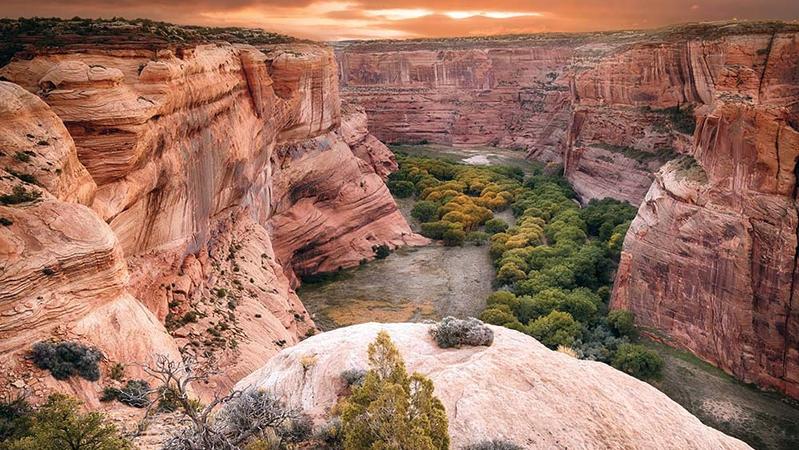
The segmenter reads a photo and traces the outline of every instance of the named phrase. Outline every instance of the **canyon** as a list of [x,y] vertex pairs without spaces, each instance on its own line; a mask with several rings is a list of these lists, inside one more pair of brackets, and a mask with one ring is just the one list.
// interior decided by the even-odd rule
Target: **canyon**
[[[218,368],[206,383],[195,383],[193,390],[202,399],[250,385],[275,386],[283,398],[322,421],[340,393],[340,372],[365,363],[365,347],[382,326],[391,332],[411,368],[428,373],[447,407],[455,444],[490,437],[494,420],[526,446],[653,446],[668,436],[708,448],[745,448],[745,444],[708,427],[657,390],[606,365],[561,355],[516,331],[493,327],[498,339],[492,348],[437,349],[422,324],[359,325],[321,334],[297,292],[303,278],[358,266],[376,257],[376,249],[430,244],[410,227],[384,182],[398,165],[385,143],[431,143],[467,149],[495,147],[511,151],[562,170],[583,203],[608,196],[640,206],[626,237],[609,306],[632,311],[640,329],[650,337],[687,350],[743,380],[799,398],[799,308],[795,301],[799,245],[796,189],[799,144],[799,25],[768,23],[695,25],[650,31],[424,40],[343,42],[329,46],[256,31],[122,23],[107,29],[73,29],[75,21],[55,21],[57,41],[43,46],[35,29],[0,46],[0,395],[27,392],[35,403],[54,391],[70,393],[94,409],[102,409],[102,385],[75,377],[60,382],[34,366],[27,353],[33,343],[44,340],[79,341],[103,351],[102,374],[120,362],[131,378],[146,377],[140,366],[159,354],[195,360]],[[516,433],[518,411],[528,412],[536,441]],[[488,292],[492,288],[472,281],[462,292]],[[484,298],[459,306],[478,311]],[[425,316],[422,306],[399,318]],[[300,361],[309,354],[316,362],[309,369]],[[489,396],[474,388],[489,383]]]
[[799,309],[795,302],[797,271],[797,227],[796,170],[799,153],[799,29],[796,25],[773,23],[690,24],[661,30],[581,34],[552,34],[426,40],[345,42],[336,44],[343,98],[365,105],[373,134],[385,142],[412,143],[427,142],[457,146],[491,145],[525,151],[531,159],[559,165],[583,201],[608,196],[641,206],[626,238],[610,306],[633,311],[638,325],[650,336],[687,350],[743,380],[799,397]]
[[397,246],[427,242],[409,229],[382,180],[396,164],[390,151],[367,132],[364,111],[340,103],[333,51],[317,44],[287,41],[258,46],[224,42],[175,43],[155,37],[144,43],[121,35],[102,45],[68,40],[60,47],[34,50],[0,68],[0,190],[6,199],[0,209],[5,224],[0,229],[0,356],[3,368],[0,379],[3,391],[25,389],[38,401],[51,390],[67,391],[96,407],[101,388],[85,381],[58,381],[41,375],[24,356],[33,342],[54,338],[81,341],[101,349],[105,367],[117,363],[129,365],[132,377],[156,354],[210,361],[220,368],[209,384],[194,386],[202,397],[227,390],[284,346],[296,343],[316,329],[294,290],[303,274],[336,270],[373,258],[375,245]]

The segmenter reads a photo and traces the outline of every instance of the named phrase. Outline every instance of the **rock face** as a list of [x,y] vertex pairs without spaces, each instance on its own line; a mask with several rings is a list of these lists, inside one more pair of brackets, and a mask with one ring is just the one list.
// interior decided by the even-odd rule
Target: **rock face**
[[[203,394],[226,389],[285,345],[296,343],[314,325],[294,292],[298,275],[352,266],[374,255],[373,245],[397,246],[425,241],[411,232],[381,179],[396,167],[386,148],[367,132],[363,112],[346,106],[342,117],[333,50],[313,44],[294,43],[263,46],[224,43],[184,44],[117,42],[112,45],[71,45],[16,58],[0,70],[0,138],[2,143],[0,195],[21,188],[40,193],[40,200],[0,206],[0,215],[13,223],[0,229],[0,360],[4,367],[25,366],[24,353],[33,341],[53,336],[74,338],[100,347],[110,362],[143,362],[156,352],[178,356],[178,348],[202,358],[212,355],[223,373],[198,390]],[[99,387],[87,383],[73,389],[84,399],[95,402]],[[0,386],[11,386],[5,378],[18,376],[14,370],[1,374]]]
[[465,347],[458,349],[440,349],[428,334],[429,324],[383,324],[369,323],[342,328],[315,336],[274,356],[265,366],[239,382],[237,388],[265,388],[280,396],[291,406],[303,409],[320,423],[327,419],[330,410],[347,390],[340,376],[345,369],[367,369],[367,347],[381,329],[387,331],[403,356],[409,371],[417,371],[429,377],[435,385],[435,393],[446,407],[453,449],[487,439],[505,439],[527,448],[700,448],[717,449],[750,448],[745,444],[706,426],[655,388],[601,363],[579,360],[548,349],[531,337],[509,329],[494,326],[495,339],[491,347]]
[[[384,142],[429,142],[459,146],[492,145],[526,150],[533,159],[563,163],[565,173],[583,199],[613,197],[639,205],[653,180],[653,172],[678,153],[688,153],[691,146],[690,130],[674,126],[665,108],[707,103],[718,86],[738,86],[733,95],[758,84],[774,70],[790,70],[790,61],[769,59],[770,42],[795,37],[799,28],[791,24],[743,24],[697,25],[652,31],[561,35],[557,34],[435,40],[350,42],[338,44],[337,50],[343,97],[364,105],[371,121],[370,129]],[[751,69],[741,74],[740,65]]]
[[799,32],[794,25],[762,24],[687,26],[653,32],[382,43],[347,43],[338,48],[344,96],[364,102],[377,136],[389,140],[412,141],[426,140],[456,145],[485,144],[526,147],[532,158],[563,163],[565,174],[584,200],[609,196],[642,205],[626,239],[611,305],[632,310],[652,335],[689,350],[739,378],[799,397],[799,308],[794,298],[797,292],[797,218],[796,177],[799,152]]

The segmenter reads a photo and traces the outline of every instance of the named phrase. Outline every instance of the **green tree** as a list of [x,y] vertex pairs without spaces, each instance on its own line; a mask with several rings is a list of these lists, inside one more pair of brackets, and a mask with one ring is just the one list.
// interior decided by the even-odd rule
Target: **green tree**
[[100,412],[80,413],[79,404],[76,400],[61,394],[54,394],[49,397],[47,402],[34,413],[28,435],[11,443],[8,447],[11,450],[122,450],[133,449],[132,445],[120,436],[115,426],[109,423]]
[[421,222],[429,222],[438,219],[438,209],[439,207],[437,203],[431,201],[427,201],[423,200],[423,201],[416,202],[411,211],[411,216],[415,218]]
[[547,315],[539,318],[531,322],[528,326],[528,333],[550,348],[555,348],[560,345],[567,346],[571,346],[579,334],[581,327],[579,323],[575,321],[569,313],[558,311],[552,311]]
[[374,342],[369,345],[368,354],[370,368],[360,386],[354,388],[351,396],[344,400],[342,406],[342,426],[345,449],[432,450],[449,448],[448,423],[444,406],[434,395],[432,381],[419,374],[408,375],[402,357],[386,332],[381,330]]
[[608,325],[621,336],[634,336],[636,332],[633,313],[627,310],[614,310],[609,313],[607,317]]
[[635,377],[643,380],[656,379],[660,378],[664,363],[662,358],[655,352],[639,344],[634,344],[624,343],[619,346],[616,354],[612,362],[613,367],[623,371]]

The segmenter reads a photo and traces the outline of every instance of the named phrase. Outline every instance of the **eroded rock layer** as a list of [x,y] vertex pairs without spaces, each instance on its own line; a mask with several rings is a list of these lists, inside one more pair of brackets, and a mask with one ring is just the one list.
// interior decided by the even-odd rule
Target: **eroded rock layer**
[[290,405],[304,410],[320,425],[328,420],[339,398],[350,391],[340,375],[347,369],[368,370],[367,347],[381,330],[387,331],[404,359],[409,372],[418,372],[432,379],[436,394],[447,410],[452,448],[460,448],[486,440],[501,439],[529,449],[576,448],[654,448],[737,449],[749,448],[746,444],[706,426],[656,388],[601,363],[581,360],[548,349],[534,339],[517,331],[492,326],[496,338],[490,347],[463,347],[456,349],[440,349],[429,335],[427,324],[385,324],[369,323],[342,328],[315,336],[274,356],[265,366],[239,382],[239,389],[264,388],[280,396]]
[[[366,130],[363,112],[347,106],[342,117],[333,51],[314,44],[292,43],[260,47],[222,42],[196,45],[141,44],[94,45],[41,52],[15,59],[0,70],[0,123],[4,166],[0,194],[13,195],[15,189],[41,193],[39,199],[25,197],[0,207],[0,215],[13,223],[0,227],[0,251],[5,254],[0,272],[0,356],[3,362],[25,364],[23,357],[32,341],[60,335],[53,330],[62,326],[76,333],[74,338],[100,347],[110,363],[144,362],[155,353],[177,354],[177,347],[201,359],[213,357],[221,372],[207,385],[195,387],[202,393],[225,390],[283,346],[294,344],[315,327],[294,291],[297,275],[352,266],[374,255],[373,246],[424,242],[410,231],[382,180],[396,166],[387,149]],[[75,392],[93,401],[100,389],[87,384]],[[1,384],[8,387],[20,373],[10,369]]]

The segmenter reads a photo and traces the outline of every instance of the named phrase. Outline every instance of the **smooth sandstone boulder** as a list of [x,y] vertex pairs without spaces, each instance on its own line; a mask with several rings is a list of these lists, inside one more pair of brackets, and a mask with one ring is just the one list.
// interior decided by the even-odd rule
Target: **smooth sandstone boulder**
[[340,375],[345,369],[367,369],[367,348],[380,330],[386,330],[401,353],[409,371],[417,371],[429,377],[435,385],[435,393],[446,406],[453,449],[487,439],[505,439],[527,448],[636,448],[747,449],[748,445],[705,425],[657,389],[602,363],[580,360],[548,349],[533,338],[513,330],[491,326],[496,336],[491,347],[439,348],[430,336],[428,324],[388,324],[368,323],[338,329],[315,336],[274,356],[267,364],[238,383],[236,389],[262,388],[280,395],[291,407],[301,408],[320,423],[325,421],[331,408],[346,389]]

